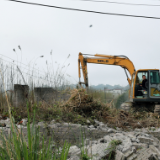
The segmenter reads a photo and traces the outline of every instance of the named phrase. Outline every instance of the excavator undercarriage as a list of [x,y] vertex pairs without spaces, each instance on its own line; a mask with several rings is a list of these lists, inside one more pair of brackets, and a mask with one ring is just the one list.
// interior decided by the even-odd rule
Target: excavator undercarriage
[[123,111],[138,112],[144,112],[142,111],[151,112],[155,112],[155,108],[157,108],[156,112],[159,113],[160,111],[159,105],[157,105],[150,103],[137,103],[129,102],[125,102],[121,104],[120,109],[125,110]]

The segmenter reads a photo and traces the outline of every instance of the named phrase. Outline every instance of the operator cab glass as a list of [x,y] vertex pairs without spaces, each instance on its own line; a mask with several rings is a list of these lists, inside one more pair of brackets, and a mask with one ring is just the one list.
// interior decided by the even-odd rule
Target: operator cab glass
[[150,98],[160,98],[160,76],[159,71],[150,71],[150,85],[149,83],[150,89]]
[[[135,85],[135,97],[138,98],[147,98],[148,96],[148,71],[139,71],[136,76]],[[143,78],[144,76],[146,80],[145,81],[144,83],[143,81],[144,79]]]

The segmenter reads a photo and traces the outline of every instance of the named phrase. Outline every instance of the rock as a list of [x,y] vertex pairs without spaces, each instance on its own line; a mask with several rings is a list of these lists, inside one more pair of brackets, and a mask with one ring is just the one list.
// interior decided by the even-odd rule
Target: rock
[[24,128],[25,127],[21,125],[17,125],[16,124],[17,128],[22,129],[20,128]]
[[92,146],[87,146],[87,148],[86,148],[88,151],[88,156],[93,158],[91,159],[93,160],[100,160],[109,153],[109,149],[108,151],[107,148],[109,144],[107,143],[101,143],[97,144],[93,144]]
[[137,139],[135,138],[131,138],[132,143],[133,142],[137,142]]
[[89,128],[96,128],[92,125],[90,125]]
[[118,150],[116,150],[116,153],[115,160],[125,160],[126,159],[123,153]]
[[131,151],[127,151],[125,154],[125,157],[128,159],[130,156],[131,158],[134,153],[133,150],[129,150]]
[[148,160],[153,160],[155,157],[155,160],[157,159],[158,160],[158,158],[160,155],[160,153],[158,152],[160,152],[157,148],[152,145],[151,145],[148,149],[141,151],[138,157],[138,158],[144,160],[142,159],[146,160],[150,159]]
[[108,130],[109,129],[99,126],[98,125],[98,129],[102,131],[102,132],[106,132],[107,134]]
[[3,128],[4,126],[8,128],[12,127],[11,126],[11,123],[9,118],[5,119],[7,120],[0,120],[0,123]]
[[69,127],[70,123],[63,123],[64,128],[65,127]]
[[92,146],[94,144],[98,144],[98,141],[94,140],[96,141],[91,141]]
[[135,131],[136,132],[141,132],[141,129],[136,128]]
[[159,139],[160,139],[160,131],[158,130],[156,131],[150,131],[149,134],[150,134]]
[[154,140],[150,138],[142,136],[139,136],[138,139],[141,143],[152,144],[153,144],[153,142]]
[[160,155],[160,152],[155,146],[151,145],[149,146],[149,150],[153,151],[152,152],[157,154],[159,158]]
[[37,126],[38,125],[40,127],[46,127],[46,124],[43,122],[38,122]]
[[23,126],[27,126],[28,119],[22,119],[22,124]]
[[99,125],[100,122],[96,120],[95,119],[95,123]]
[[133,153],[136,153],[136,147],[134,146],[132,146],[132,149]]
[[154,141],[153,144],[156,148],[159,148],[159,143]]
[[108,133],[113,133],[116,132],[112,129],[108,129]]
[[76,128],[81,128],[81,124],[69,124],[69,127],[73,128],[71,127]]
[[74,157],[71,157],[67,160],[79,160],[81,159],[77,156],[72,156]]
[[52,143],[50,146],[51,149],[54,149],[56,147],[55,143]]
[[94,131],[96,129],[94,128],[89,128],[89,131]]
[[128,136],[130,138],[136,138],[135,133],[133,132],[125,132],[124,135]]
[[132,144],[130,139],[128,138],[126,138],[126,139],[122,141],[123,148],[122,151],[124,153],[130,150],[131,150]]
[[124,147],[123,145],[119,145],[115,148],[118,150],[122,152],[122,151]]
[[50,123],[50,125],[52,125],[56,123],[55,120],[52,120]]
[[102,121],[101,123],[100,121],[99,126],[103,128],[103,127],[107,127]]
[[85,122],[88,124],[90,124],[90,121],[88,120]]
[[111,137],[107,135],[108,136],[105,136],[103,137],[104,143],[110,143],[112,141]]
[[[61,127],[63,125],[61,123],[57,123],[55,124],[57,127]],[[53,125],[54,125],[54,124],[53,123]]]
[[49,124],[48,127],[50,127],[52,129],[57,128],[57,125],[55,124]]
[[128,160],[135,160],[137,158],[137,154],[135,154],[131,155],[131,156],[126,159]]
[[135,143],[137,142],[133,143],[132,142],[132,146],[136,148],[136,150],[140,149],[144,149],[148,148],[148,145],[147,144],[139,143]]
[[143,128],[142,127],[141,132],[146,133],[149,131],[145,128]]
[[122,128],[116,127],[117,132],[118,131],[122,131]]
[[80,148],[79,148],[76,146],[71,146],[69,150],[68,155],[71,157],[77,155],[75,156],[79,156],[81,152]]

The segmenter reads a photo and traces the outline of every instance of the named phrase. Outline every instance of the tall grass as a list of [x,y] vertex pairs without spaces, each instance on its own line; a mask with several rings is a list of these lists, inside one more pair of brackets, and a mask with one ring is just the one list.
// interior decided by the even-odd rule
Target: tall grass
[[34,109],[34,114],[33,123],[31,127],[30,123],[29,108],[28,110],[28,115],[27,134],[27,141],[23,134],[23,129],[18,130],[14,122],[14,120],[12,117],[11,124],[12,122],[11,128],[11,132],[8,138],[5,136],[4,132],[2,132],[0,138],[1,138],[0,151],[0,160],[12,160],[10,159],[17,160],[47,160],[58,160],[56,159],[62,160],[66,160],[67,158],[70,146],[70,144],[66,143],[64,145],[61,151],[58,149],[53,150],[51,147],[51,140],[50,138],[48,143],[45,143],[45,141],[44,137],[41,137],[39,130],[40,129],[35,126],[35,111]]
[[[66,143],[64,143],[64,145],[61,151],[58,149],[53,150],[51,147],[51,139],[49,139],[48,143],[45,143],[45,136],[41,137],[38,126],[36,128],[35,121],[35,109],[34,107],[32,108],[34,116],[33,115],[33,122],[31,127],[30,123],[31,121],[29,113],[29,103],[27,103],[28,122],[27,127],[27,137],[24,137],[23,133],[23,129],[18,129],[16,125],[15,126],[15,121],[12,115],[11,100],[10,102],[8,97],[7,90],[9,89],[13,89],[13,84],[17,83],[21,84],[22,79],[24,83],[28,82],[28,83],[31,87],[31,89],[33,89],[35,81],[33,81],[33,77],[27,81],[28,76],[27,78],[26,76],[24,80],[23,72],[17,70],[17,69],[21,70],[18,67],[18,61],[16,66],[12,63],[11,62],[9,68],[8,65],[4,64],[3,60],[1,60],[0,63],[1,68],[0,69],[1,80],[0,82],[1,89],[0,87],[1,101],[0,108],[2,109],[3,107],[7,105],[8,115],[10,118],[11,127],[10,129],[10,133],[7,138],[3,129],[0,135],[0,160],[32,160],[55,160],[57,159],[62,160],[66,160],[68,155],[70,144]],[[19,77],[18,75],[19,71],[21,75]],[[43,86],[43,81],[42,84]]]

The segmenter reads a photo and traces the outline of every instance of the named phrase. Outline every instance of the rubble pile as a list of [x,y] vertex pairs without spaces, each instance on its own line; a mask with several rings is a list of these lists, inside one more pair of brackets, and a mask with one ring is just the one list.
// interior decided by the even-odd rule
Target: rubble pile
[[[148,160],[152,159],[156,160],[160,160],[160,128],[151,127],[149,128],[142,128],[130,129],[130,131],[125,131],[121,128],[115,127],[117,128],[110,128],[106,123],[100,122],[96,120],[94,125],[89,124],[89,119],[88,124],[83,126],[79,124],[61,123],[57,123],[54,119],[50,122],[39,122],[35,125],[40,127],[41,133],[45,136],[45,140],[48,138],[53,136],[53,139],[55,142],[61,140],[70,142],[72,145],[69,151],[68,160],[80,160],[81,156],[84,151],[90,159],[97,160],[104,160],[109,158],[112,153],[112,160]],[[3,130],[6,135],[10,133],[10,127],[11,127],[9,117],[5,120],[0,120],[0,124],[4,124],[0,128],[1,132]],[[24,135],[27,135],[27,119],[22,119],[22,121],[17,124],[17,128],[21,129]],[[82,133],[85,133],[85,137],[83,141],[81,140]],[[76,143],[72,143],[73,138],[75,140],[77,139]]]

